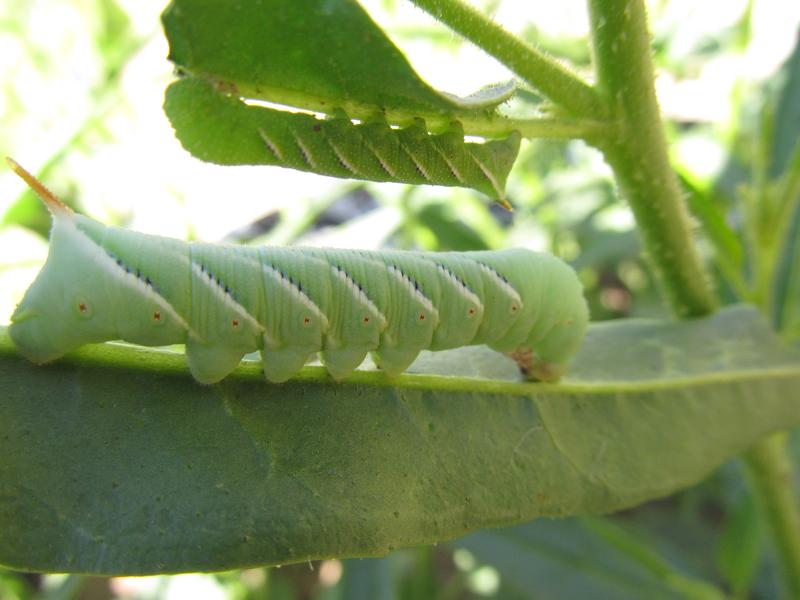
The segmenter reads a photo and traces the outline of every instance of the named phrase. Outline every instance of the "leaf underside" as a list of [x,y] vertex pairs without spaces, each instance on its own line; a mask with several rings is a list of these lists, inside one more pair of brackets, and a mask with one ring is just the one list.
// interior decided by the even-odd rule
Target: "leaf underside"
[[419,77],[405,57],[355,0],[261,0],[172,0],[161,17],[170,47],[169,59],[184,73],[217,83],[245,97],[323,111],[336,107],[360,106],[412,114],[474,114],[476,110],[493,109],[514,93],[514,83],[490,86],[464,98],[435,90]]
[[360,371],[343,383],[332,383],[320,367],[306,367],[296,379],[281,385],[266,384],[256,363],[245,363],[221,384],[203,387],[190,380],[183,355],[112,344],[89,346],[47,367],[34,366],[17,355],[4,331],[0,339],[0,564],[23,570],[128,574],[215,570],[334,557],[382,555],[393,548],[450,539],[476,529],[527,521],[536,517],[607,513],[686,487],[769,432],[800,425],[797,391],[800,380],[800,358],[780,345],[754,310],[739,306],[705,320],[676,324],[640,320],[594,326],[566,381],[552,385],[522,383],[507,358],[479,347],[421,356],[412,369],[443,374],[410,373],[388,382],[380,372]]
[[396,182],[470,187],[497,199],[504,200],[505,182],[519,149],[520,137],[516,132],[504,140],[481,143],[465,143],[462,129],[455,123],[452,131],[429,136],[423,123],[400,129],[392,129],[385,121],[355,125],[346,117],[322,120],[308,114],[293,113],[247,104],[235,97],[222,95],[206,82],[193,79],[184,79],[172,84],[166,92],[165,110],[184,148],[196,157],[209,162],[228,165],[245,164],[277,165],[337,177]]

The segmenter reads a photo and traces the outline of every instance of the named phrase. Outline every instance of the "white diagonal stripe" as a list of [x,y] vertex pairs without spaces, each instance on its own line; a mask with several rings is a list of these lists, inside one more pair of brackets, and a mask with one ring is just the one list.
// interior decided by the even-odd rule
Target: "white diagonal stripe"
[[388,322],[386,318],[377,307],[369,298],[353,279],[342,269],[336,266],[331,265],[331,270],[334,276],[346,284],[347,288],[351,293],[361,304],[365,306],[370,313],[379,320],[380,327],[385,328]]
[[192,270],[198,277],[205,286],[209,288],[214,296],[220,301],[235,312],[259,331],[263,333],[265,331],[265,327],[247,311],[247,309],[239,303],[214,279],[212,274],[198,263],[190,260]]
[[327,143],[338,159],[342,166],[355,176],[359,176],[361,173],[343,154],[330,138],[326,138]]
[[267,134],[264,130],[259,128],[258,132],[263,141],[267,147],[280,162],[285,162],[284,156],[275,143],[269,138]]
[[378,151],[367,139],[362,136],[362,140],[365,146],[370,150],[386,173],[395,180],[399,178],[397,174],[391,167],[389,163],[382,157]]
[[463,184],[467,184],[463,176],[452,161],[447,154],[443,151],[432,141],[432,146],[437,153],[447,165],[451,172],[459,183]]
[[478,296],[471,290],[467,287],[466,283],[457,277],[445,266],[439,263],[434,263],[440,272],[448,282],[454,286],[460,295],[478,307],[483,312],[484,307]]
[[491,184],[496,193],[501,197],[503,196],[503,189],[499,186],[497,181],[494,176],[482,162],[471,152],[467,150],[468,154],[479,168],[487,179]]
[[292,135],[306,163],[315,171],[319,171],[319,168],[313,158],[308,148],[294,131],[291,131]]
[[497,283],[498,286],[518,304],[520,309],[522,308],[522,300],[519,294],[512,285],[493,268],[477,260],[476,264],[486,273],[493,277]]
[[431,182],[432,180],[430,175],[424,167],[412,153],[401,144],[400,143],[400,147],[405,154],[409,157],[416,167],[418,171],[423,177],[426,181]]
[[76,243],[83,246],[99,267],[112,277],[138,292],[148,300],[154,302],[160,310],[164,312],[172,318],[191,335],[195,334],[185,320],[163,296],[156,292],[152,285],[148,285],[133,273],[122,267],[100,246],[85,233],[78,228],[73,219],[65,219],[59,218],[55,220],[57,226],[62,226],[74,233],[73,237]]
[[397,267],[394,265],[389,265],[387,269],[389,273],[400,281],[408,291],[410,295],[418,300],[423,306],[427,310],[436,318],[438,319],[438,311],[433,305],[430,299],[421,292],[411,278],[410,278]]
[[329,328],[329,322],[327,317],[315,302],[297,285],[284,276],[282,272],[267,264],[261,264],[262,269],[265,274],[273,278],[282,287],[287,290],[294,300],[298,301],[321,320],[322,326],[322,330],[325,331]]

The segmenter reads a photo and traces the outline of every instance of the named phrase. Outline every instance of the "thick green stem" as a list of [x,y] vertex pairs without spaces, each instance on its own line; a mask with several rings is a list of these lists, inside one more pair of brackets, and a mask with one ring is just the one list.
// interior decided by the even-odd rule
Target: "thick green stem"
[[[673,311],[679,318],[707,314],[715,308],[715,296],[695,250],[688,225],[687,212],[674,174],[668,162],[666,144],[653,84],[654,75],[644,6],[642,0],[589,0],[599,90],[607,98],[617,125],[613,139],[598,139],[595,145],[602,150],[614,170],[621,189],[632,207],[646,249],[655,268]],[[790,480],[791,468],[786,456],[783,435],[759,443],[746,457],[755,491],[761,497],[770,523],[783,570],[788,597],[800,599],[800,519]]]
[[509,33],[486,16],[460,0],[410,0],[415,4],[496,58],[555,103],[576,116],[591,119],[602,119],[607,113],[606,107],[592,86],[588,84],[558,62]]
[[787,434],[776,434],[757,445],[744,456],[752,486],[759,497],[761,505],[771,530],[783,576],[784,586],[784,597],[789,598],[800,598],[800,520],[798,499],[793,492],[792,467],[787,455]]
[[599,90],[607,99],[615,125],[615,136],[595,141],[614,171],[622,193],[628,201],[634,213],[645,249],[655,269],[673,312],[680,317],[700,316],[712,312],[716,303],[710,282],[699,259],[690,231],[687,209],[681,195],[676,177],[669,164],[664,133],[654,89],[654,75],[645,9],[642,0],[589,0]]

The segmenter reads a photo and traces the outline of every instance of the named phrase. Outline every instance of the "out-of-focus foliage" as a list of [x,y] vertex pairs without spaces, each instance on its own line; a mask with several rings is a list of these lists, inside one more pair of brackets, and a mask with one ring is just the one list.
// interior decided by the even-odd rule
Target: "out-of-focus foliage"
[[[171,75],[158,25],[161,1],[69,0],[4,0],[0,13],[0,153],[16,157],[89,214],[154,233],[264,243],[305,243],[464,250],[526,244],[554,251],[574,263],[585,283],[594,321],[621,316],[664,314],[647,265],[643,263],[631,216],[617,198],[609,172],[596,153],[579,142],[527,141],[509,179],[508,196],[516,211],[509,215],[470,191],[394,185],[357,185],[270,169],[218,169],[196,164],[182,153],[161,112],[161,94]],[[1,599],[105,597],[321,598],[570,598],[568,590],[594,597],[620,597],[647,588],[653,597],[717,597],[696,580],[713,581],[735,597],[776,598],[773,557],[765,552],[760,508],[742,486],[738,466],[731,463],[700,486],[598,523],[578,520],[537,522],[507,530],[481,532],[444,547],[401,550],[379,560],[336,561],[209,575],[112,579],[32,575],[0,570]],[[700,2],[657,0],[649,2],[661,105],[667,119],[673,161],[681,176],[706,258],[714,264],[718,285],[729,300],[746,299],[759,303],[789,339],[800,339],[800,212],[792,202],[800,192],[800,115],[800,52],[795,42],[800,12],[792,2]],[[502,71],[442,27],[424,19],[399,0],[364,3],[425,78],[437,88],[463,92],[504,77]],[[0,320],[4,323],[43,259],[48,220],[38,203],[5,171],[0,173]],[[564,4],[559,18],[524,0],[482,2],[498,19],[540,47],[585,69],[589,62],[584,4]],[[769,243],[783,226],[788,228],[785,247]],[[521,94],[513,103],[540,103],[534,94]],[[800,436],[794,435],[793,449],[800,460]]]

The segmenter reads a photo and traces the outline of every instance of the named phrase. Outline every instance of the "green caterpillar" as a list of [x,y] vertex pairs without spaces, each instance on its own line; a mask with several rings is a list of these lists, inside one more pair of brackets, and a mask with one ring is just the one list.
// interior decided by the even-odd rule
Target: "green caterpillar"
[[[423,121],[401,129],[393,129],[384,121],[354,124],[345,116],[323,120],[307,114],[294,113],[246,104],[238,98],[220,93],[209,83],[192,79],[182,79],[170,85],[166,93],[165,109],[184,148],[200,159],[220,164],[260,164],[275,165],[337,177],[369,180],[470,187],[483,192],[509,209],[504,190],[507,176],[519,151],[520,135],[515,131],[505,139],[478,143],[465,142],[463,128],[456,120],[452,123],[449,131],[434,135],[428,134]],[[235,139],[234,144],[224,142]]]
[[557,380],[582,341],[589,315],[575,271],[553,256],[520,249],[461,253],[383,252],[292,248],[225,246],[185,242],[108,227],[71,211],[28,173],[9,159],[14,170],[42,197],[53,215],[49,257],[13,315],[9,334],[24,356],[37,363],[46,363],[83,344],[119,339],[143,345],[185,344],[190,373],[201,383],[215,383],[233,371],[245,354],[261,350],[266,379],[280,383],[295,374],[315,351],[336,380],[348,376],[371,351],[388,376],[403,372],[423,349],[439,350],[481,343],[512,356],[531,379]]

